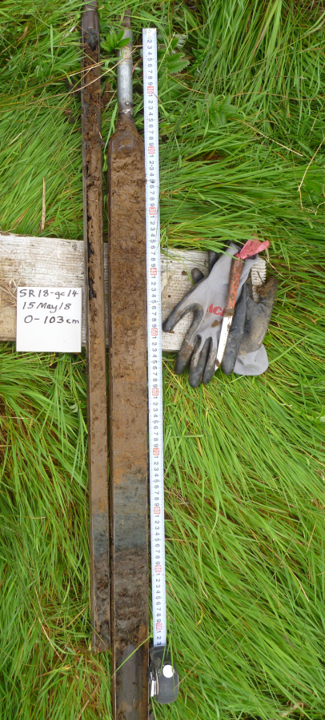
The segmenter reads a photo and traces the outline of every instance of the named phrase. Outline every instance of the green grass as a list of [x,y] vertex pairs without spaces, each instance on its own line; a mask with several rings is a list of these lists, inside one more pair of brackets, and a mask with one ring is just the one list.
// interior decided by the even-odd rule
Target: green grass
[[[248,239],[254,232],[271,243],[269,271],[277,274],[279,289],[266,344],[270,361],[269,372],[259,378],[216,375],[211,384],[193,391],[184,377],[174,376],[172,355],[164,359],[168,594],[169,636],[181,676],[180,697],[172,707],[154,707],[155,718],[211,720],[324,720],[325,692],[324,651],[325,624],[324,437],[324,202],[325,129],[323,40],[325,17],[322,3],[292,0],[219,0],[157,3],[131,0],[135,47],[134,87],[137,125],[142,132],[141,27],[155,24],[159,30],[159,66],[162,239],[164,246],[218,249],[225,239]],[[87,495],[86,377],[84,356],[18,354],[9,343],[0,348],[0,504],[1,526],[0,557],[0,720],[111,719],[109,655],[92,656],[90,648]],[[3,0],[0,7],[1,126],[0,153],[0,229],[31,235],[40,234],[43,176],[46,180],[46,236],[82,239],[82,200],[80,99],[72,84],[80,79],[79,33],[80,1]],[[105,145],[114,129],[116,114],[116,54],[114,44],[123,3],[103,1],[99,6],[103,44],[102,61],[103,84],[107,82],[102,118]]]

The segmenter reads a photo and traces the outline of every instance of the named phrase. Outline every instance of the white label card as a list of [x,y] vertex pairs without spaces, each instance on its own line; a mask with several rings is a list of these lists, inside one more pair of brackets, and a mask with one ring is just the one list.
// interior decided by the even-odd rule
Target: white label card
[[17,319],[16,350],[31,352],[81,352],[82,306],[82,288],[42,287],[17,287]]

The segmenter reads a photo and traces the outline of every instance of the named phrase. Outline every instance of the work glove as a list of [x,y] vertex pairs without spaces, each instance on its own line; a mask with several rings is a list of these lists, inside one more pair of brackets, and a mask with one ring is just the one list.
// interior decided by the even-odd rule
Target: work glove
[[272,275],[265,284],[255,290],[256,301],[253,296],[253,291],[251,277],[249,276],[242,291],[241,296],[236,305],[234,316],[221,366],[223,373],[228,375],[232,372],[243,375],[260,375],[268,369],[268,360],[266,350],[262,344],[267,331],[275,299],[277,280]]
[[[189,363],[189,382],[192,387],[197,387],[201,381],[205,384],[211,380],[215,371],[215,364],[221,327],[227,295],[232,256],[241,249],[231,242],[227,250],[213,265],[207,278],[199,279],[195,286],[173,310],[162,326],[164,331],[171,331],[177,323],[187,312],[192,311],[193,315],[193,321],[184,339],[176,361],[175,368],[176,374],[181,374]],[[241,292],[251,269],[256,262],[258,256],[253,256],[243,261],[243,268],[241,274],[237,298],[241,299]],[[246,304],[242,309],[242,329],[244,328]]]

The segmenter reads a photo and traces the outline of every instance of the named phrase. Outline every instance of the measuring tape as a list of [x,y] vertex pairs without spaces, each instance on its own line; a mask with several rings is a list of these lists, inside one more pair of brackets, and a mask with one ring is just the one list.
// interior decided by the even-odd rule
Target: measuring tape
[[151,693],[160,703],[168,703],[176,699],[178,692],[178,678],[176,670],[172,665],[167,647],[166,619],[165,547],[164,524],[164,480],[162,348],[161,292],[160,243],[159,186],[159,153],[158,108],[157,53],[157,29],[143,29],[143,73],[145,160],[146,183],[146,248],[147,270],[147,324],[148,372],[149,438],[150,512],[151,550],[152,609],[153,619],[153,647],[150,652],[151,663],[150,670]]
[[161,289],[159,195],[159,154],[158,121],[157,52],[156,29],[143,29],[144,101],[145,169],[146,173],[146,224],[147,270],[147,318],[148,364],[149,426],[150,515],[153,631],[153,646],[164,646],[166,642],[166,602],[165,569],[164,506],[164,478],[162,358]]

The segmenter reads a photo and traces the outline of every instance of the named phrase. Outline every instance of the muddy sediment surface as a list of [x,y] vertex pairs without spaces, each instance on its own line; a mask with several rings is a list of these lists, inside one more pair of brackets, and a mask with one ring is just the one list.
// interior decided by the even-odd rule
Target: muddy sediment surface
[[[110,461],[112,608],[111,613],[114,669],[132,654],[115,677],[117,705],[117,717],[147,719],[147,682],[148,652],[147,643],[134,652],[148,636],[148,570],[147,507],[147,396],[146,369],[146,262],[144,145],[131,118],[121,118],[118,122],[110,143],[108,155],[108,193],[109,227],[108,247],[109,263],[109,369]],[[137,688],[132,700],[128,695],[127,687]],[[128,706],[134,704],[134,715]]]
[[110,619],[109,551],[108,479],[107,406],[106,383],[106,363],[104,301],[103,240],[102,161],[101,114],[101,92],[100,79],[98,18],[92,9],[83,14],[83,36],[82,115],[83,189],[85,259],[87,270],[87,295],[86,299],[87,319],[87,361],[88,428],[90,539],[91,617],[93,631],[92,648],[96,651],[106,651],[110,643],[109,629]]

